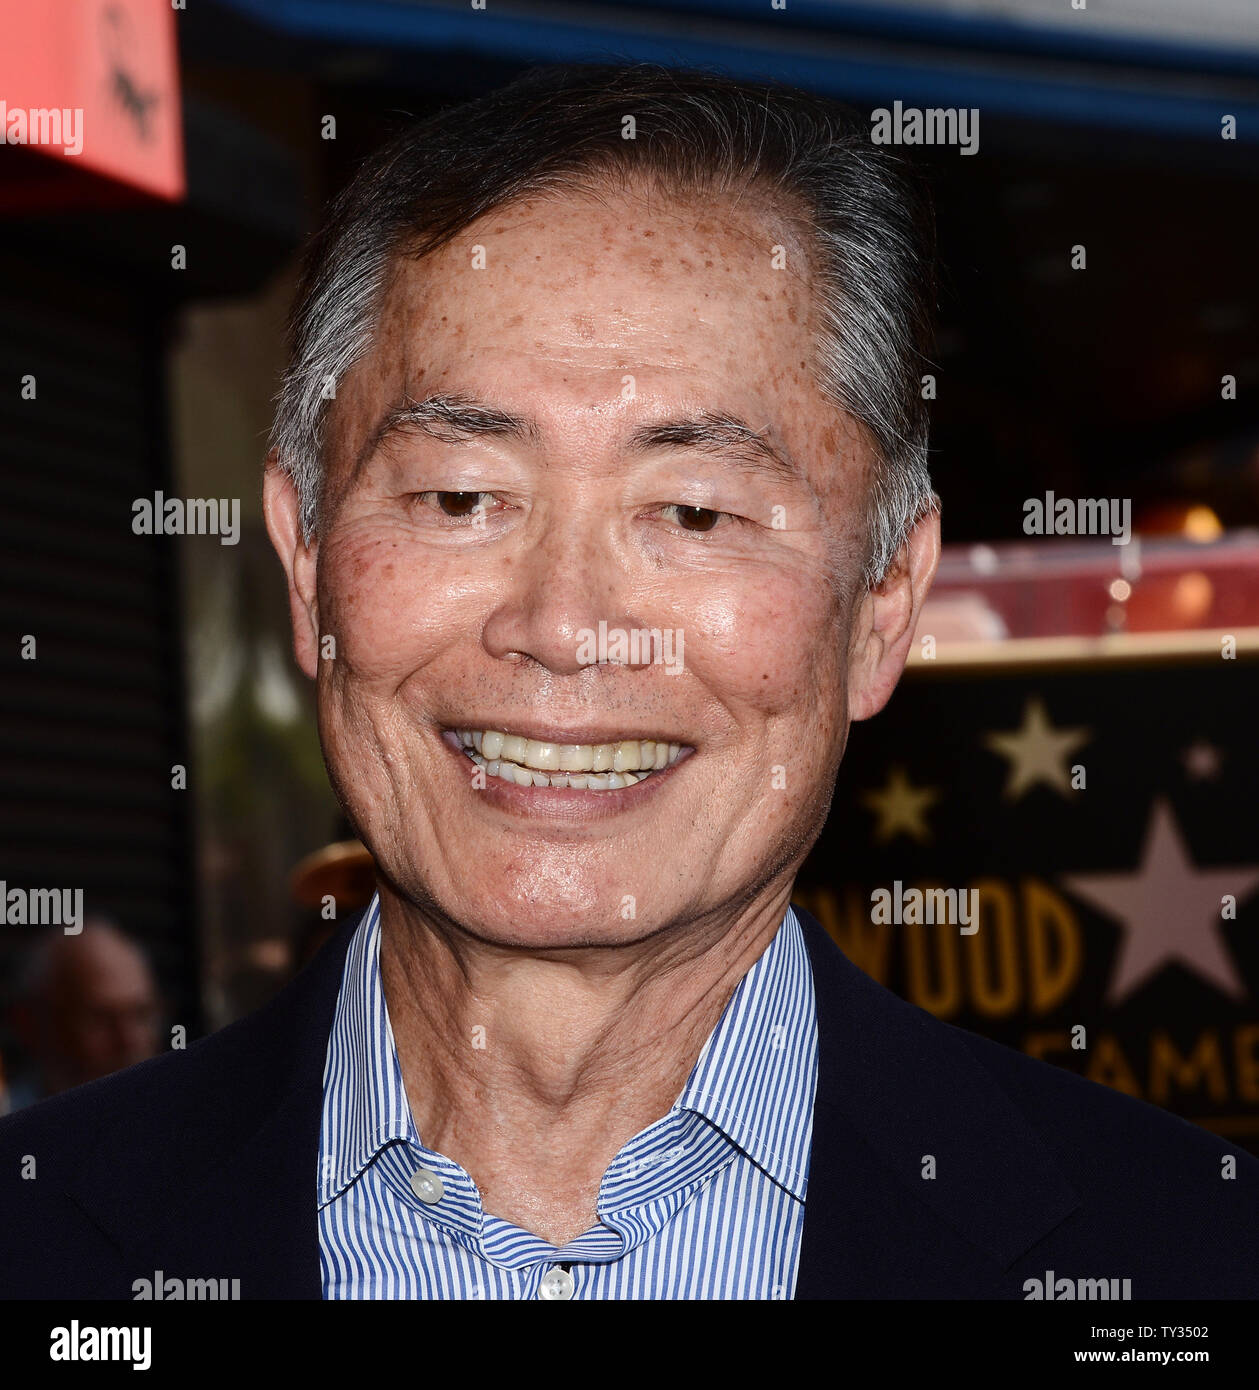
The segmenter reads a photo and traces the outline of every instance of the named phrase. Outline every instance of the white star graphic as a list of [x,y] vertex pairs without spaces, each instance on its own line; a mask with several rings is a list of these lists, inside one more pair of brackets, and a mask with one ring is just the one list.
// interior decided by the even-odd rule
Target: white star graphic
[[1047,784],[1064,796],[1070,796],[1072,791],[1070,775],[1066,763],[1068,757],[1091,739],[1091,731],[1085,728],[1056,729],[1049,718],[1043,700],[1033,696],[1025,704],[1022,724],[1018,730],[987,734],[983,740],[986,746],[1006,758],[1010,763],[1004,795],[1007,800],[1016,800],[1040,782]]
[[867,791],[861,794],[860,800],[876,814],[878,820],[874,837],[875,844],[884,844],[899,834],[906,834],[923,843],[931,843],[932,835],[925,814],[928,808],[941,798],[939,790],[931,787],[913,787],[903,766],[897,765],[890,769],[884,789]]
[[1154,802],[1139,870],[1123,874],[1099,873],[1064,875],[1061,880],[1068,890],[1122,923],[1124,931],[1106,1001],[1115,1005],[1174,960],[1197,972],[1225,995],[1242,998],[1247,989],[1224,946],[1221,930],[1221,898],[1230,893],[1239,903],[1259,887],[1259,867],[1213,867],[1198,871],[1191,862],[1169,804],[1160,798]]

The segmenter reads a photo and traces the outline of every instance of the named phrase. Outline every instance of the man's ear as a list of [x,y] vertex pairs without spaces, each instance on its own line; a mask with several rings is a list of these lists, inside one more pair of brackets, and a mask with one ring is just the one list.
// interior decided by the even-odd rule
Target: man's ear
[[848,680],[849,718],[860,721],[876,714],[886,705],[904,669],[922,606],[937,570],[940,548],[939,510],[931,509],[917,521],[881,583],[868,592],[860,604],[849,649]]
[[308,546],[303,537],[300,519],[300,500],[292,479],[279,465],[274,453],[268,456],[264,478],[263,509],[268,534],[284,568],[288,584],[295,659],[306,675],[313,680],[317,675],[319,627],[316,582],[318,539]]

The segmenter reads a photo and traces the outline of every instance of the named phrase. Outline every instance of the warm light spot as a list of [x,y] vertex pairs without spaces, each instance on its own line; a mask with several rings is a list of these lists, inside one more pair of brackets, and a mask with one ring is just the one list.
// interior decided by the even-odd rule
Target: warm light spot
[[1116,578],[1110,583],[1108,592],[1111,598],[1118,603],[1125,602],[1131,596],[1132,588],[1128,581],[1121,578]]
[[[1215,540],[1223,533],[1223,526],[1214,511],[1207,505],[1193,505],[1186,512],[1182,526],[1182,532],[1188,539],[1198,542],[1207,542]],[[1207,582],[1204,575],[1198,577]]]
[[1176,581],[1172,596],[1173,609],[1178,620],[1187,625],[1202,622],[1210,612],[1214,594],[1212,580],[1205,574],[1198,571],[1183,573]]

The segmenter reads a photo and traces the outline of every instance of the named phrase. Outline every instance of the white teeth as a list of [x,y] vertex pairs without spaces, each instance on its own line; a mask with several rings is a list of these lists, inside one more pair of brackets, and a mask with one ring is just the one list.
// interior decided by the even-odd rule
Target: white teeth
[[505,760],[487,760],[473,750],[469,750],[469,757],[491,777],[528,787],[567,788],[609,790],[621,789],[635,784],[651,774],[646,772],[602,775],[593,775],[580,773],[551,775],[516,765]]
[[589,750],[577,745],[565,745],[560,747],[559,758],[559,769],[571,772],[583,772],[589,770],[591,759]]
[[658,740],[633,739],[589,745],[561,745],[493,730],[458,730],[454,731],[467,755],[492,776],[527,787],[617,789],[629,787],[678,760],[684,745]]
[[525,753],[522,761],[529,767],[543,771],[559,771],[559,746],[531,739],[527,741]]

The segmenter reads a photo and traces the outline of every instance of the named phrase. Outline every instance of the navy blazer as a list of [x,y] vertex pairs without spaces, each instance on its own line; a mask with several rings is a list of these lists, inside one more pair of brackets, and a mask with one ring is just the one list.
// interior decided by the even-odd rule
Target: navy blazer
[[[817,998],[819,1073],[797,1298],[1025,1299],[1029,1279],[1130,1279],[1132,1298],[1259,1298],[1259,1160],[1149,1105],[944,1023],[897,997],[851,964],[815,919],[797,908],[810,954]],[[0,1297],[133,1298],[132,1283],[160,1271],[186,1279],[239,1278],[241,1298],[320,1298],[321,1288],[316,1192],[323,1067],[342,970],[356,915],[268,1006],[183,1051],[174,1051],[0,1120]]]

